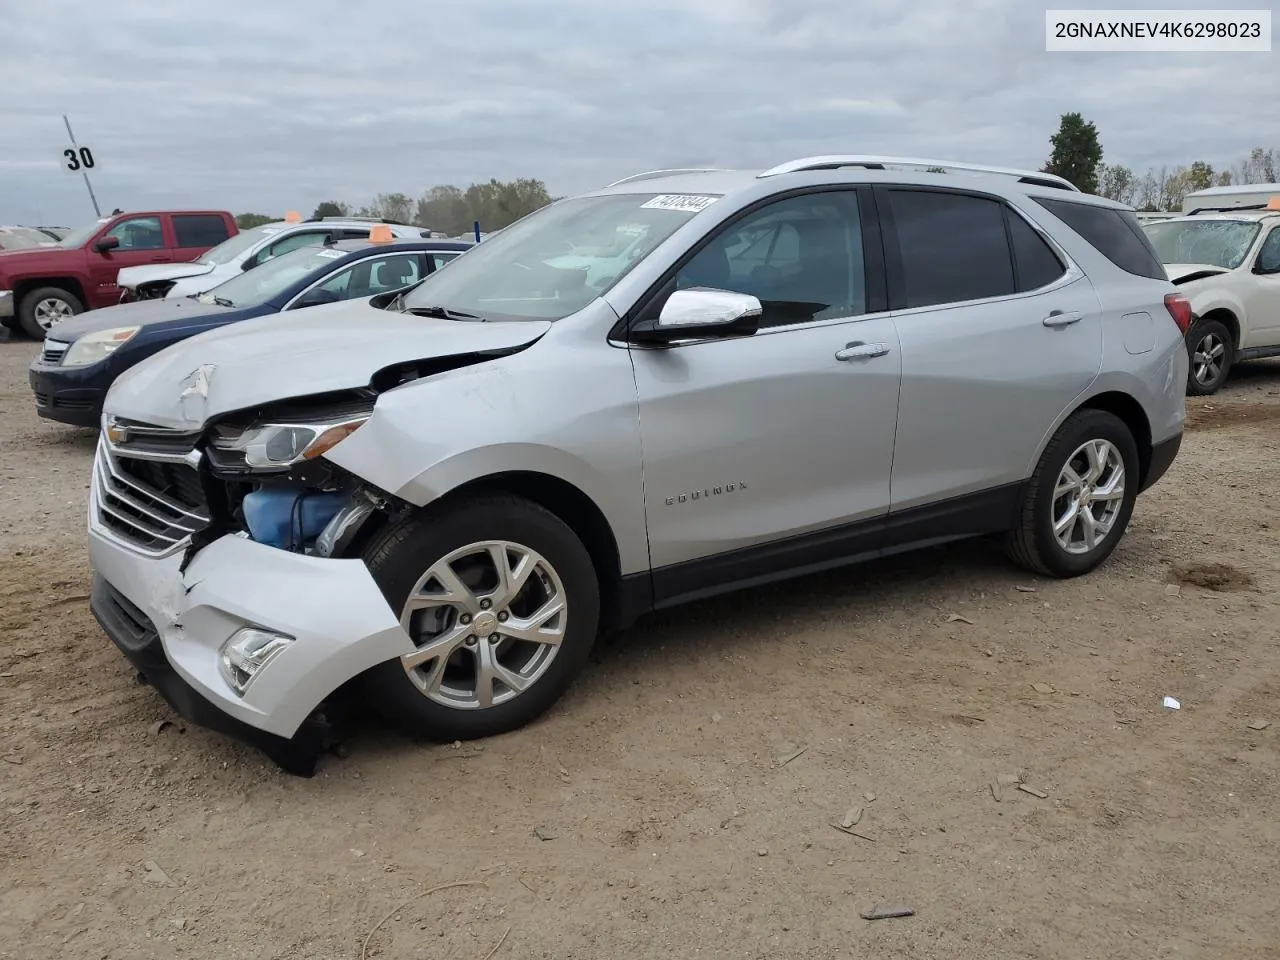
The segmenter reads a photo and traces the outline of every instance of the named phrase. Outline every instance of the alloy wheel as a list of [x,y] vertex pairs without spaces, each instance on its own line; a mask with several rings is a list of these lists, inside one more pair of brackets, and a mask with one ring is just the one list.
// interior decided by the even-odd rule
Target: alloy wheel
[[1111,534],[1124,503],[1126,478],[1123,458],[1119,449],[1108,440],[1094,439],[1082,444],[1066,461],[1055,485],[1051,515],[1054,535],[1058,543],[1068,554],[1080,555],[1090,553]]
[[1192,360],[1193,376],[1201,387],[1211,387],[1221,376],[1226,357],[1226,345],[1222,338],[1213,332],[1203,336],[1193,352]]
[[458,548],[431,566],[416,582],[401,611],[401,623],[417,648],[400,659],[409,678],[426,698],[453,709],[480,710],[507,703],[535,684],[552,665],[565,635],[568,610],[564,586],[558,573],[546,559],[528,547],[507,541],[485,541]]
[[40,328],[47,332],[55,323],[75,315],[67,301],[55,298],[46,298],[37,302],[34,309],[33,314],[35,321]]

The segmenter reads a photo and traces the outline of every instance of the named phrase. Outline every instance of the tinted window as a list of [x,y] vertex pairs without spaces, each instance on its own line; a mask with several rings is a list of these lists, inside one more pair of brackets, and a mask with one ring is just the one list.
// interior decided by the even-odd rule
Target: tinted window
[[1270,274],[1280,272],[1280,228],[1274,228],[1264,242],[1257,260],[1257,267],[1260,273]]
[[283,254],[303,247],[323,244],[328,236],[328,231],[315,231],[311,232],[298,232],[285,237],[273,243],[259,259],[263,260],[279,256]]
[[675,288],[710,287],[757,296],[764,309],[761,326],[774,326],[864,314],[866,310],[866,291],[860,218],[856,193],[848,191],[794,197],[772,203],[734,223],[696,254],[677,274]]
[[339,299],[355,299],[399,289],[417,282],[421,275],[419,255],[415,253],[394,255],[362,261],[335,275],[321,285],[321,289],[334,295]]
[[1012,211],[1006,211],[1008,220],[1016,273],[1017,288],[1020,292],[1034,290],[1054,282],[1065,273],[1065,267],[1045,240],[1020,216]]
[[1149,240],[1132,212],[1068,201],[1035,197],[1036,202],[1054,214],[1119,268],[1131,274],[1161,280],[1167,279],[1167,274]]
[[920,307],[1014,294],[1014,269],[1005,227],[1003,205],[994,200],[962,194],[893,189],[887,193],[897,234],[902,267],[906,307]]
[[213,247],[225,241],[229,234],[226,224],[222,217],[211,215],[174,215],[173,222],[178,248],[195,247]]
[[116,224],[105,236],[120,238],[119,250],[150,250],[163,249],[165,245],[160,219],[156,217],[141,217],[124,220]]

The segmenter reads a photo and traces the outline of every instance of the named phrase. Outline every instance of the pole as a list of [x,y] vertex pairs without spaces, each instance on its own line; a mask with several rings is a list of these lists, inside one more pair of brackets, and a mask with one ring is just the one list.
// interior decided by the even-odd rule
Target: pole
[[[83,178],[95,210],[95,214],[97,218],[101,219],[101,212],[88,176],[87,171],[82,171]],[[79,148],[71,128],[67,115],[63,115],[64,124],[73,147],[73,148]]]
[[475,241],[477,244],[481,242],[481,230],[480,221],[476,220],[473,225]]

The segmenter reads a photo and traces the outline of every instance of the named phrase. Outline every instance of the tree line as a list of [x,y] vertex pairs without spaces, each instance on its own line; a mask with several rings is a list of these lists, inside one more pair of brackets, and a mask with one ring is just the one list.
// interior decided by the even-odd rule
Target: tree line
[[1062,176],[1083,191],[1100,195],[1129,205],[1144,212],[1179,211],[1188,193],[1212,187],[1280,182],[1280,150],[1256,147],[1244,158],[1228,168],[1217,170],[1208,162],[1197,160],[1185,166],[1153,168],[1141,176],[1125,165],[1103,163],[1103,150],[1097,128],[1079,113],[1068,113],[1061,116],[1059,130],[1050,138],[1051,156],[1041,171]]
[[[1201,159],[1184,166],[1152,168],[1141,176],[1125,165],[1103,163],[1103,148],[1096,126],[1077,112],[1061,115],[1058,131],[1050,137],[1051,156],[1041,170],[1062,176],[1083,191],[1122,202],[1142,211],[1179,211],[1186,194],[1213,186],[1280,182],[1280,150],[1258,147],[1231,167],[1218,170]],[[508,182],[492,179],[462,188],[452,185],[434,186],[417,199],[405,193],[383,193],[359,208],[337,199],[318,204],[311,217],[356,216],[415,225],[453,236],[469,234],[477,220],[485,232],[501,229],[554,200],[542,179],[520,178]],[[242,230],[280,219],[280,217],[246,212],[235,219]]]
[[[354,216],[423,227],[452,236],[470,234],[477,220],[486,232],[500,229],[553,201],[543,181],[531,178],[520,178],[510,181],[491,180],[481,183],[473,183],[464,189],[453,185],[434,186],[417,199],[400,192],[378,194],[370,203],[357,207],[336,199],[321,202],[312,213],[311,218]],[[242,230],[280,219],[276,216],[249,213],[236,216],[237,224]]]

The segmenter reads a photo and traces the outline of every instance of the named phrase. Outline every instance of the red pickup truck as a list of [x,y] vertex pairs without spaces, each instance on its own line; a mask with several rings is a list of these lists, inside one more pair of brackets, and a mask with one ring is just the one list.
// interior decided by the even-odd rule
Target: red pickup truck
[[156,211],[118,214],[73,231],[55,246],[0,252],[0,324],[42,340],[49,327],[61,319],[91,309],[117,304],[120,295],[116,273],[125,266],[190,261],[239,232],[232,214],[224,211]]

